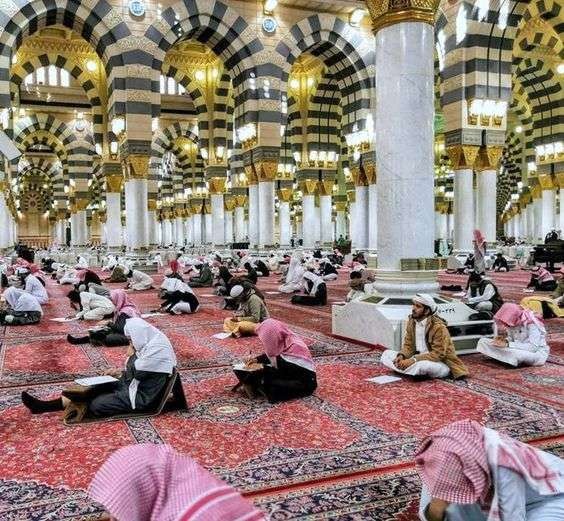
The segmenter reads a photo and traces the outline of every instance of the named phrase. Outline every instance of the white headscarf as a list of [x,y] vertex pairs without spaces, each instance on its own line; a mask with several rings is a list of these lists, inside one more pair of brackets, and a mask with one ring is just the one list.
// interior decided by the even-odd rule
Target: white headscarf
[[177,363],[175,354],[172,346],[166,335],[144,320],[140,318],[131,318],[126,321],[124,330],[125,336],[130,338],[137,355],[135,366],[136,370],[172,374],[173,370]]
[[[301,253],[294,253],[291,257],[288,269],[285,280],[286,285],[295,281],[297,272],[300,267],[301,257]],[[300,278],[303,273],[304,272],[300,273]]]
[[187,284],[179,279],[175,278],[171,278],[169,283],[167,285],[167,291],[174,292],[178,291],[184,293],[189,293],[193,294],[194,293],[191,287]]
[[315,295],[317,291],[320,284],[324,282],[323,278],[310,271],[306,271],[303,275],[303,279],[311,281],[313,285],[310,291],[309,289],[309,294],[311,295]]
[[24,291],[14,287],[9,287],[4,291],[3,295],[9,305],[14,311],[23,312],[38,311],[43,315],[41,306],[38,300],[32,295]]
[[437,309],[437,305],[435,301],[431,295],[423,293],[419,293],[414,296],[413,301],[424,305],[430,308],[432,314],[436,313]]

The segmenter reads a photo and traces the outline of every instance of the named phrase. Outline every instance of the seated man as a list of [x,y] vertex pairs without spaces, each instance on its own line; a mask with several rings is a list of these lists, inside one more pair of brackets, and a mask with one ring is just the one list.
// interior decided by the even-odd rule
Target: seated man
[[77,256],[77,263],[75,266],[76,269],[87,269],[88,267],[88,263],[84,256]]
[[541,366],[545,364],[549,354],[549,347],[546,340],[546,330],[541,319],[537,318],[532,311],[512,303],[505,303],[495,315],[494,319],[499,327],[505,328],[506,332],[493,339],[487,338],[480,339],[477,346],[478,351],[487,356],[515,367],[521,365]]
[[264,302],[264,298],[260,292],[254,285],[247,281],[241,285],[237,285],[232,288],[230,294],[231,298],[239,300],[239,307],[235,314],[232,318],[226,318],[224,322],[224,331],[230,333],[236,337],[247,335],[254,335],[255,325],[269,318],[269,312]]
[[327,305],[327,287],[323,278],[308,270],[303,275],[303,288],[306,295],[294,295],[291,300],[292,304],[308,305],[312,306],[317,305]]
[[326,258],[322,258],[320,261],[319,275],[323,278],[324,281],[332,281],[338,279],[338,273],[334,265]]
[[423,484],[418,518],[423,521],[485,521],[490,520],[518,521],[554,521],[564,519],[564,461],[560,458],[485,427],[472,420],[462,420],[443,427],[429,435],[422,443],[415,456],[415,462]]
[[425,376],[435,378],[444,378],[451,374],[456,379],[468,376],[468,370],[456,354],[453,343],[445,323],[441,318],[436,315],[437,305],[432,296],[425,294],[417,294],[413,299],[412,313],[408,319],[402,351],[386,350],[381,357],[381,363],[399,373],[414,376]]
[[41,305],[48,303],[49,297],[46,290],[44,286],[36,276],[32,275],[28,268],[18,268],[16,272],[20,278],[24,289],[28,293],[29,293],[35,297]]
[[191,287],[211,287],[213,283],[213,274],[208,264],[204,263],[200,268],[199,275],[191,278],[188,282]]
[[496,253],[496,258],[492,266],[492,270],[499,272],[505,272],[509,271],[509,266],[507,260],[503,255],[502,253]]
[[361,271],[355,271],[351,271],[349,276],[350,278],[349,284],[350,290],[346,297],[346,301],[349,302],[354,300],[358,300],[366,294],[364,290],[366,281],[363,278]]
[[534,266],[531,271],[531,278],[527,288],[533,288],[539,291],[553,291],[556,289],[557,285],[553,275],[549,271],[544,268],[539,266]]
[[7,308],[0,310],[0,324],[7,325],[27,325],[34,324],[39,322],[43,314],[41,306],[34,296],[20,289],[9,287],[4,292],[2,296],[7,304]]
[[152,288],[154,283],[153,279],[147,274],[141,271],[137,270],[130,270],[127,276],[129,281],[126,287],[131,289],[135,291],[140,291],[147,290]]
[[469,277],[469,296],[467,296],[466,301],[467,305],[481,312],[490,312],[494,314],[498,311],[503,304],[503,301],[496,286],[482,275],[475,272],[472,272]]

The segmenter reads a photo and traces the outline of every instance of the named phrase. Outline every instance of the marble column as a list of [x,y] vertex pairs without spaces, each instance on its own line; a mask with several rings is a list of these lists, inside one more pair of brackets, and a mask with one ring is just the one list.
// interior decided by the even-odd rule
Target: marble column
[[258,233],[259,237],[259,245],[262,247],[274,245],[275,204],[275,198],[274,181],[262,181],[258,183],[258,191],[259,211],[260,221]]
[[[225,244],[225,219],[224,198],[223,193],[212,193],[210,196],[211,202],[211,242],[214,247],[223,247]],[[206,227],[208,226],[208,222],[206,219]],[[208,234],[206,234],[209,239],[210,237]]]
[[315,221],[315,197],[313,194],[309,195],[304,193],[302,197],[302,209],[303,215],[302,219],[303,225],[303,246],[306,248],[313,248],[315,244],[315,237],[316,229],[314,219]]
[[533,200],[534,220],[534,242],[537,243],[541,242],[544,237],[542,234],[542,196]]
[[224,217],[225,218],[224,225],[224,236],[225,240],[224,244],[227,246],[232,244],[234,240],[233,226],[234,222],[233,215],[233,210],[225,210]]
[[148,210],[149,243],[151,247],[155,247],[159,244],[159,240],[157,231],[158,227],[158,223],[155,210]]
[[355,229],[352,236],[357,240],[352,245],[353,249],[360,251],[366,251],[368,247],[368,234],[369,212],[369,201],[368,186],[364,185],[357,185],[355,188],[355,208],[356,214],[354,220],[354,225]]
[[441,239],[447,240],[449,238],[448,235],[448,216],[447,212],[443,212],[445,211],[439,213],[437,217],[439,222],[438,231],[439,231],[438,238]]
[[559,198],[560,202],[559,211],[559,228],[561,232],[561,237],[564,237],[564,187],[563,187],[559,189]]
[[193,241],[196,247],[201,246],[203,242],[202,239],[202,213],[195,213],[192,218],[193,222]]
[[549,189],[543,189],[541,199],[541,233],[540,237],[543,238],[554,228],[556,201],[556,192],[551,188]]
[[529,243],[535,242],[535,217],[534,206],[533,201],[530,201],[526,207],[527,217],[527,238]]
[[121,197],[120,193],[106,192],[106,213],[107,217],[106,224],[106,242],[109,250],[113,250],[121,248],[123,244],[122,242],[121,229]]
[[209,212],[204,215],[205,241],[203,241],[207,244],[213,244],[213,229],[212,216]]
[[82,247],[86,245],[88,241],[87,234],[87,227],[86,210],[79,210],[71,214],[71,246],[76,247]]
[[173,240],[172,239],[172,222],[170,219],[165,217],[162,222],[163,230],[163,246],[167,247],[172,244]]
[[368,185],[368,251],[374,254],[377,250],[378,224],[378,186],[375,182]]
[[175,228],[175,234],[176,244],[179,248],[185,246],[185,234],[184,219],[182,215],[183,210],[177,210],[176,215],[174,222]]
[[186,245],[191,246],[194,242],[193,220],[193,215],[189,214],[186,219],[185,222],[185,227]]
[[479,212],[478,225],[487,243],[491,244],[496,242],[496,199],[497,173],[495,169],[488,169],[477,173],[477,180],[479,204]]
[[333,235],[332,208],[332,199],[331,195],[320,195],[320,213],[321,241],[324,246],[331,246],[334,240]]
[[341,235],[344,239],[348,234],[347,228],[346,207],[346,203],[337,202],[336,223],[336,236],[337,240]]
[[62,219],[57,223],[59,224],[58,235],[58,240],[60,245],[62,246],[66,245],[66,237],[67,221],[66,219]]
[[11,240],[10,233],[11,221],[11,217],[5,198],[4,193],[0,191],[0,250],[8,249],[11,245],[10,240]]
[[290,203],[285,201],[280,200],[279,209],[279,218],[280,240],[280,247],[289,247],[292,233],[291,232],[290,207]]
[[260,215],[259,210],[260,206],[259,197],[259,189],[258,184],[249,184],[249,199],[248,204],[249,218],[248,231],[250,246],[252,248],[258,246],[259,240],[259,233]]
[[130,178],[125,183],[125,192],[126,224],[129,249],[136,251],[142,250],[148,248],[149,244],[148,229],[148,181],[144,178]]
[[474,209],[473,186],[473,170],[470,168],[456,170],[454,173],[454,202],[453,206],[454,216],[454,250],[459,251],[471,251],[473,247],[472,245],[474,224]]
[[356,218],[356,203],[353,198],[349,204],[349,209],[348,234],[347,232],[348,237],[351,242],[351,245],[357,242],[355,234],[356,232],[356,224],[355,226]]
[[240,243],[245,241],[246,234],[245,215],[245,210],[243,205],[236,207],[234,211],[235,213],[235,242]]
[[375,142],[379,148],[376,156],[378,177],[378,268],[374,285],[377,291],[389,293],[437,292],[436,272],[401,272],[401,258],[434,258],[434,126],[434,34],[431,15],[429,23],[414,21],[402,21],[392,25],[385,24],[376,29],[375,80]]

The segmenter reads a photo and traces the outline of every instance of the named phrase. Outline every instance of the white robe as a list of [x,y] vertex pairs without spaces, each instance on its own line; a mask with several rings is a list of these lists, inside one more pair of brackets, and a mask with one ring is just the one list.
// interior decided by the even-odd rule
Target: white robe
[[45,288],[41,283],[35,276],[30,274],[26,277],[25,282],[25,291],[31,294],[37,299],[40,304],[45,304],[49,301],[49,297],[47,292]]
[[129,286],[132,289],[138,291],[150,289],[154,283],[153,279],[147,274],[138,270],[133,270],[132,277],[131,275]]
[[515,367],[520,365],[541,366],[545,364],[549,354],[549,347],[546,341],[546,332],[543,326],[539,326],[535,322],[524,326],[519,326],[507,329],[507,333],[508,347],[502,348],[492,347],[493,340],[489,338],[483,338],[479,340],[477,347],[478,352],[495,359]]
[[115,307],[111,300],[106,297],[94,293],[86,292],[80,292],[80,298],[83,309],[79,312],[78,312],[76,316],[85,320],[94,320],[98,321],[103,320],[105,316],[115,313]]

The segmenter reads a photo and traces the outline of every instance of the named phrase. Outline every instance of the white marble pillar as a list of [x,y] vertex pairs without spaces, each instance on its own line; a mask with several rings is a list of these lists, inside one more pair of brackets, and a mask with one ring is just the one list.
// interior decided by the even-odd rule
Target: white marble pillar
[[162,221],[163,237],[163,246],[167,247],[172,244],[173,240],[172,239],[172,221],[169,219],[165,219]]
[[204,242],[207,244],[213,244],[213,232],[212,215],[210,214],[205,214],[204,217],[205,240]]
[[478,207],[479,211],[478,227],[482,232],[487,243],[491,244],[496,241],[496,198],[497,174],[496,170],[485,170],[477,173],[477,181],[479,205]]
[[542,234],[542,198],[538,198],[533,200],[534,218],[534,243],[542,242],[544,238]]
[[377,250],[378,224],[378,187],[375,183],[369,185],[368,190],[368,251],[374,254]]
[[533,243],[535,239],[535,230],[534,217],[535,219],[534,212],[534,206],[532,200],[526,205],[527,219],[527,238],[529,243]]
[[203,242],[203,238],[202,229],[203,225],[202,220],[202,216],[199,212],[193,215],[193,240],[196,247],[202,246]]
[[449,238],[448,223],[448,215],[445,211],[445,213],[442,212],[438,214],[439,228],[439,234],[437,238],[443,239],[446,240]]
[[10,235],[11,227],[11,216],[7,205],[5,199],[3,192],[0,192],[0,249],[3,250],[8,249],[11,245],[10,241],[11,239]]
[[193,215],[190,215],[186,218],[185,223],[185,228],[186,244],[188,245],[192,245],[194,241],[193,220]]
[[[225,245],[225,221],[224,198],[223,194],[210,194],[211,204],[211,243],[215,246],[219,246],[221,247]],[[208,223],[206,219],[206,228]]]
[[275,196],[274,181],[262,181],[258,184],[259,214],[260,218],[259,231],[259,243],[261,247],[268,246],[272,246],[274,243],[275,207]]
[[259,210],[260,206],[259,199],[259,189],[258,184],[249,185],[249,197],[248,204],[249,218],[248,231],[250,247],[257,247],[259,242],[259,237],[260,215]]
[[334,239],[333,236],[332,207],[332,199],[331,195],[320,195],[320,237],[322,245],[332,245]]
[[147,179],[130,179],[125,182],[126,229],[127,228],[128,245],[131,250],[139,250],[148,248],[149,244],[148,231],[148,184]]
[[473,169],[461,169],[454,172],[454,202],[453,206],[454,210],[454,249],[457,251],[471,251],[474,225],[474,212]]
[[352,246],[356,251],[366,251],[368,247],[368,233],[369,211],[369,199],[368,186],[355,186],[355,208],[356,214],[354,220],[356,231],[352,234],[356,239]]
[[304,194],[302,197],[302,209],[303,215],[302,219],[303,225],[303,246],[306,248],[313,248],[315,244],[316,233],[315,218],[315,195],[308,195]]
[[63,246],[66,245],[66,238],[67,220],[62,218],[59,222],[58,238],[59,244]]
[[106,224],[106,243],[109,250],[114,250],[123,247],[121,228],[121,197],[120,193],[106,192],[106,213],[107,217]]
[[552,189],[543,189],[541,199],[541,237],[543,238],[555,227],[554,223],[556,202],[556,192]]
[[560,202],[559,211],[559,218],[558,220],[559,224],[559,228],[561,232],[561,238],[564,237],[564,188],[560,188],[559,191],[559,198]]
[[71,246],[76,247],[81,247],[87,245],[87,228],[86,211],[82,210],[71,214]]
[[315,230],[314,234],[315,242],[318,243],[321,241],[321,216],[320,207],[316,205],[315,204],[314,209],[315,214],[314,221]]
[[225,218],[224,231],[225,245],[231,245],[234,240],[234,236],[233,229],[234,225],[233,210],[225,210],[224,217]]
[[290,203],[281,200],[279,206],[279,221],[280,237],[279,241],[281,247],[289,247],[292,233],[291,231],[290,210]]
[[237,206],[234,211],[235,213],[235,242],[240,243],[245,241],[246,234],[245,215],[245,210],[243,206]]
[[357,242],[356,235],[356,202],[349,202],[349,211],[348,232],[348,236],[351,244],[355,244]]
[[375,142],[379,148],[376,156],[378,177],[378,268],[374,285],[376,290],[389,293],[435,292],[438,288],[435,272],[401,272],[401,259],[434,257],[434,70],[434,30],[431,24],[410,21],[382,27],[376,32],[375,77]]
[[176,217],[174,221],[175,230],[175,234],[176,244],[179,248],[184,246],[185,244],[184,218],[180,217]]
[[158,236],[157,232],[158,224],[156,216],[156,212],[153,210],[148,210],[148,229],[149,235],[148,235],[150,247],[151,246],[153,247],[159,244]]

